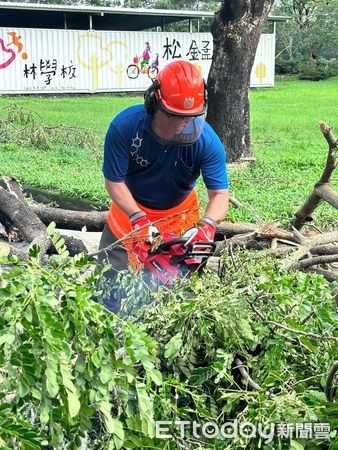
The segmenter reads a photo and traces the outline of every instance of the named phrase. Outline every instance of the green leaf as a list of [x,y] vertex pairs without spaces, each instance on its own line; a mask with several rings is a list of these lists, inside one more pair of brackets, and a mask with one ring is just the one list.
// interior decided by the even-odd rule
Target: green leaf
[[0,335],[0,346],[4,344],[4,343],[8,343],[10,346],[15,340],[15,336],[16,335],[9,332],[5,334],[4,333],[1,337]]
[[154,383],[158,386],[162,385],[163,380],[162,379],[162,374],[159,369],[153,368],[147,368],[146,371],[147,375],[150,376],[150,377]]
[[154,437],[155,433],[155,425],[153,415],[154,414],[153,407],[151,400],[147,392],[146,387],[143,383],[137,383],[136,388],[138,400],[139,411],[142,423],[142,431],[147,434],[151,437]]
[[101,362],[102,362],[100,357],[99,356],[97,349],[96,352],[95,350],[91,357],[91,360],[96,368],[100,368],[101,366]]
[[329,310],[325,307],[319,307],[317,310],[317,314],[321,321],[329,324],[333,324],[335,321],[332,315]]
[[52,221],[48,226],[47,229],[47,234],[50,235],[52,234],[56,226],[56,223]]
[[99,407],[104,416],[104,421],[108,432],[114,435],[114,442],[117,449],[123,448],[122,447],[125,437],[123,426],[122,422],[117,419],[114,419],[111,415],[111,404],[107,401],[101,401]]
[[60,254],[61,259],[66,259],[69,255],[69,251],[67,250],[66,250]]
[[60,370],[62,378],[63,383],[66,388],[67,389],[72,392],[76,392],[76,389],[73,382],[72,381],[74,378],[71,373],[71,368],[64,360],[61,364],[60,362]]
[[40,390],[33,387],[30,388],[31,392],[31,393],[33,397],[34,398],[40,401],[41,401],[42,395]]
[[51,238],[54,245],[54,247],[61,238],[61,236],[59,232],[55,232],[52,236]]
[[247,339],[251,341],[252,341],[255,339],[253,334],[252,331],[249,321],[244,319],[241,319],[239,322],[239,328],[242,335]]
[[61,346],[62,346],[63,353],[63,357],[68,360],[72,358],[73,353],[71,345],[67,342],[62,342]]
[[33,319],[32,309],[31,305],[28,305],[25,310],[24,315],[27,321],[31,323]]
[[30,390],[30,384],[28,380],[23,376],[22,376],[18,379],[17,392],[19,397],[25,397],[28,393]]
[[69,412],[70,417],[72,418],[77,416],[81,407],[81,402],[80,404],[79,398],[77,392],[74,392],[67,389],[68,406]]
[[212,378],[212,377],[219,372],[213,367],[207,367],[205,368],[195,368],[193,373],[191,377],[190,378],[190,382],[195,384],[200,385]]
[[57,375],[54,367],[50,367],[47,362],[47,368],[45,372],[46,378],[46,388],[49,394],[52,398],[56,397],[59,391],[59,385],[57,379]]
[[103,384],[107,384],[112,378],[112,368],[109,366],[102,366],[101,369],[99,376],[100,379]]
[[128,438],[131,442],[137,446],[138,447],[133,447],[136,448],[142,448],[143,444],[141,439],[136,435],[132,435],[128,436]]
[[299,336],[298,338],[302,343],[305,346],[312,352],[317,352],[317,348],[310,339],[304,336]]
[[46,405],[46,404],[42,406],[40,413],[40,420],[42,424],[47,424],[49,420],[49,416],[51,409],[48,405]]
[[55,245],[55,249],[58,251],[65,243],[65,242],[64,238],[61,238]]
[[179,332],[170,339],[165,346],[165,356],[168,360],[169,363],[172,363],[174,359],[178,356],[183,344],[182,337],[182,333]]
[[114,434],[114,442],[117,449],[121,449],[123,445],[125,437],[125,435],[122,422],[116,419],[111,418],[110,429],[111,429],[113,434]]
[[298,442],[294,440],[291,440],[290,443],[290,450],[304,450],[304,449],[303,445]]

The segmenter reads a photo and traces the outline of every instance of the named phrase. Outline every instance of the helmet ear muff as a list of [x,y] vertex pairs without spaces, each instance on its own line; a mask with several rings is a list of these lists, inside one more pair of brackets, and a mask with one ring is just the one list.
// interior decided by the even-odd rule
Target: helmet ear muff
[[160,85],[159,80],[155,79],[150,87],[145,91],[144,96],[144,103],[145,109],[147,113],[154,114],[156,110],[156,106],[158,101],[158,92]]
[[204,105],[205,109],[207,108],[208,100],[208,94],[207,85],[205,80],[203,77],[204,89]]

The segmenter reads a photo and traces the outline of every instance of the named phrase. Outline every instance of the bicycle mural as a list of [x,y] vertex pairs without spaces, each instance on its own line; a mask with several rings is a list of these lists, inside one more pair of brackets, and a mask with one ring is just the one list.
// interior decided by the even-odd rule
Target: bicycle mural
[[149,42],[145,41],[145,48],[141,56],[135,55],[133,59],[133,64],[128,65],[127,70],[127,74],[128,78],[132,79],[136,79],[140,74],[146,74],[150,79],[154,79],[158,73],[159,69],[158,70],[159,64],[159,55],[160,54],[156,53],[154,58],[151,62],[151,58],[150,54],[152,53],[151,48]]

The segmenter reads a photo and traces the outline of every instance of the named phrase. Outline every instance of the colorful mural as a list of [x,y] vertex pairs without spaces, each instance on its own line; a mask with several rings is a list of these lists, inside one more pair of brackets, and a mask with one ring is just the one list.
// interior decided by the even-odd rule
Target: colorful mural
[[159,54],[155,53],[154,59],[151,61],[151,53],[152,53],[150,45],[147,40],[145,43],[145,48],[141,56],[138,56],[135,52],[133,59],[133,63],[128,65],[126,71],[128,78],[132,79],[136,79],[138,76],[143,74],[148,76],[151,80],[155,78],[159,70]]
[[12,31],[7,33],[10,37],[9,41],[5,43],[5,40],[2,38],[0,38],[0,69],[4,69],[8,67],[15,60],[17,56],[21,53],[21,59],[26,60],[28,56],[26,52],[22,52],[24,46],[21,41],[22,37],[17,35],[15,31]]
[[[123,32],[107,31],[107,32],[60,30],[16,29],[0,28],[0,69],[5,76],[0,76],[0,93],[43,92],[62,92],[66,91],[83,92],[135,91],[146,89],[162,67],[173,60],[182,59],[192,62],[196,66],[203,77],[207,79],[212,59],[213,43],[211,33],[187,33]],[[251,76],[251,86],[272,86],[274,82],[274,35],[262,35]]]

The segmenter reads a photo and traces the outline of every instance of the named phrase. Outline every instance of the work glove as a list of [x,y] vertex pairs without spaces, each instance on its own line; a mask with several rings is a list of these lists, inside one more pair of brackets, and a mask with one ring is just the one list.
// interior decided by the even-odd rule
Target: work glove
[[132,249],[133,253],[137,256],[141,263],[143,263],[148,255],[147,249],[145,248],[144,244],[151,245],[155,239],[159,237],[160,233],[156,226],[152,224],[147,215],[142,211],[138,211],[130,216],[129,219],[131,223],[132,229],[134,231],[140,230],[139,232],[132,235]]
[[184,246],[187,247],[195,242],[213,242],[215,237],[216,229],[216,224],[211,218],[203,217],[197,224],[196,226],[186,231],[186,233],[181,237],[187,237],[188,239]]

